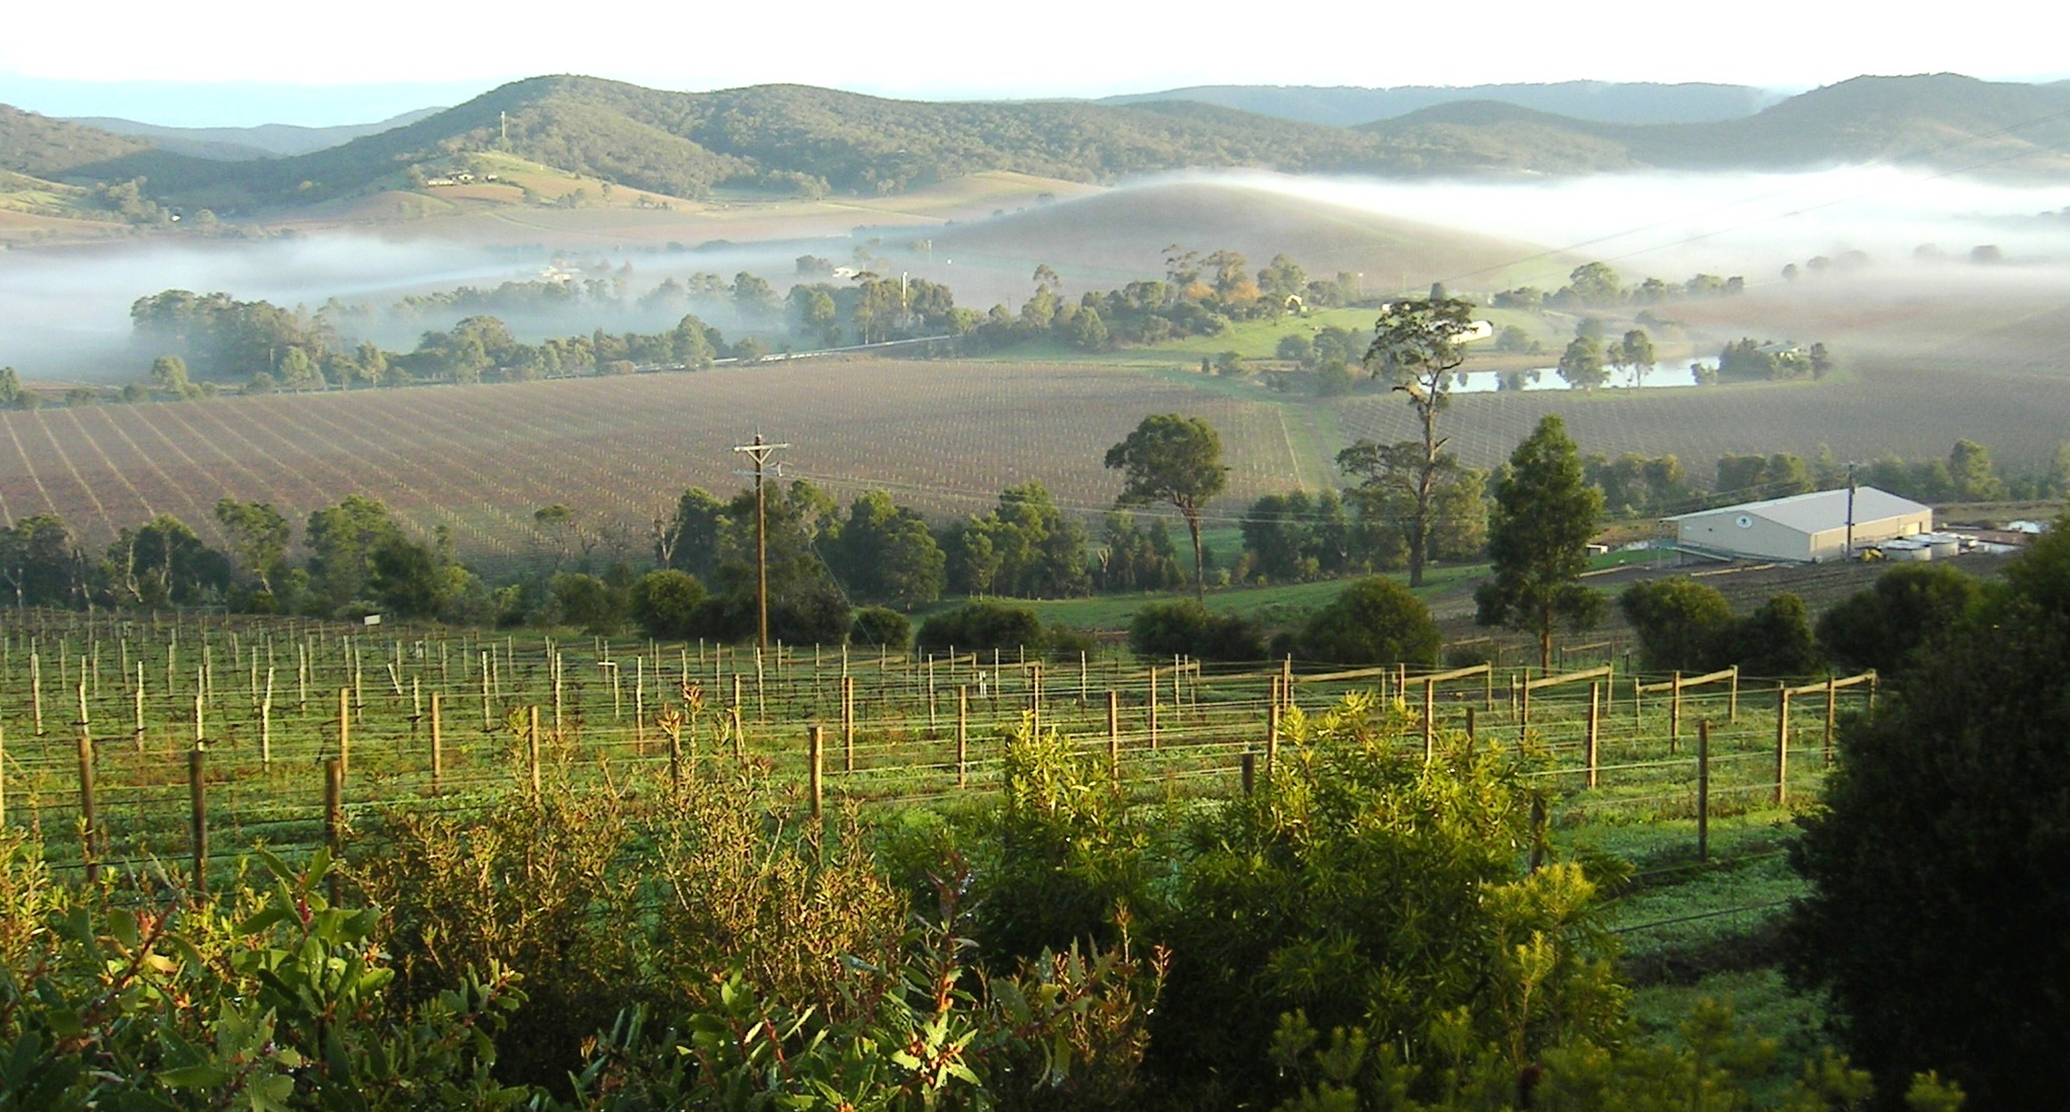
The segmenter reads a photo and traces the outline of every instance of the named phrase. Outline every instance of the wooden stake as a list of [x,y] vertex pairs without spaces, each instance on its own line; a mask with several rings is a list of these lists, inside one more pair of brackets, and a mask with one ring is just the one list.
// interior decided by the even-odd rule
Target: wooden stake
[[1599,762],[1600,684],[1592,681],[1586,732],[1586,787],[1595,790],[1599,783]]
[[844,753],[844,773],[854,772],[855,740],[856,730],[854,700],[854,677],[843,676],[841,688],[841,719]]
[[809,787],[811,816],[817,823],[823,816],[823,772],[824,728],[816,724],[809,729]]
[[441,791],[443,764],[442,692],[435,690],[430,694],[429,709],[429,730],[432,790],[435,795]]
[[206,861],[208,852],[205,787],[205,751],[197,745],[188,755],[188,775],[191,811],[191,841],[193,860],[193,890],[198,897],[207,895]]
[[[1255,785],[1255,753],[1248,748],[1240,754],[1241,789],[1244,796],[1249,797],[1253,794]],[[1278,710],[1274,709],[1274,714],[1278,715]]]
[[93,884],[99,880],[99,865],[97,859],[98,831],[94,783],[94,747],[88,728],[81,724],[77,740],[77,761],[80,792],[80,813],[82,828],[82,854],[88,883]]
[[1434,757],[1435,743],[1435,724],[1434,683],[1427,679],[1423,684],[1422,703],[1422,736],[1424,760],[1428,765]]
[[1680,749],[1681,714],[1682,704],[1682,679],[1680,671],[1673,671],[1671,682],[1670,717],[1670,751],[1676,754]]
[[1790,694],[1788,689],[1780,687],[1778,693],[1777,726],[1775,754],[1776,780],[1774,797],[1776,805],[1783,806],[1787,803],[1788,748],[1789,734],[1789,706]]
[[541,787],[539,707],[531,704],[528,708],[527,754],[530,789],[535,806],[542,800]]
[[344,779],[344,767],[339,758],[328,758],[324,764],[324,781],[325,840],[333,865],[327,879],[328,902],[335,908],[340,900],[340,878],[337,864],[342,861],[342,846],[343,826],[342,803]]
[[956,748],[958,788],[964,788],[967,782],[968,686],[958,685],[957,690]]
[[1148,740],[1150,748],[1155,751],[1158,747],[1158,670],[1156,666],[1150,666],[1147,690],[1148,699],[1147,717]]
[[1701,719],[1698,727],[1697,770],[1697,830],[1698,858],[1701,863],[1707,860],[1709,847],[1708,837],[1709,811],[1709,721]]
[[339,691],[338,748],[339,771],[341,778],[349,774],[351,717],[349,704],[350,690],[341,687]]
[[1107,693],[1108,715],[1108,753],[1111,777],[1119,786],[1121,777],[1120,738],[1120,716],[1119,693],[1111,688]]

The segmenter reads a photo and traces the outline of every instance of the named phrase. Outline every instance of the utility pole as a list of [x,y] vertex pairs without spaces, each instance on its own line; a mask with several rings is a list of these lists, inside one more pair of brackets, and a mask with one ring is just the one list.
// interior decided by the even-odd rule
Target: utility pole
[[744,446],[735,446],[732,451],[748,454],[754,465],[753,475],[756,504],[756,540],[758,631],[759,645],[767,650],[770,644],[767,609],[767,578],[764,482],[765,463],[776,450],[790,448],[789,443],[766,443],[762,435],[757,432],[752,443]]

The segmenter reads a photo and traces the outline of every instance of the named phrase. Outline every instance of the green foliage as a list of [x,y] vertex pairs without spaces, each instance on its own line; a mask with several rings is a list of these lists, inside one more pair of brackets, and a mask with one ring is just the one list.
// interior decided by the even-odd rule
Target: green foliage
[[[1793,911],[1789,971],[1801,984],[1826,988],[1839,1009],[1846,1046],[1878,1077],[1882,1102],[1899,1101],[1916,1071],[1941,1072],[1982,1108],[2057,1108],[2067,1101],[2064,1073],[2038,1066],[2061,1062],[2067,1038],[2068,879],[2067,783],[2067,545],[2062,518],[1953,627],[1930,633],[1920,651],[1882,685],[1877,713],[1845,724],[1821,808],[1805,819],[1794,863],[1814,889]],[[1947,1103],[1951,1092],[1926,1081],[1916,1085],[1921,1101]]]
[[1584,482],[1575,447],[1558,415],[1547,415],[1513,453],[1507,468],[1498,476],[1490,532],[1491,579],[1476,589],[1477,622],[1532,632],[1539,637],[1542,667],[1551,666],[1553,630],[1562,622],[1581,629],[1597,620],[1603,597],[1576,581],[1587,566],[1585,547],[1595,531],[1603,496]]
[[88,893],[45,903],[46,922],[0,971],[0,1105],[10,1108],[521,1108],[531,1096],[494,1080],[498,1036],[509,1014],[525,1001],[516,973],[493,962],[463,973],[450,985],[407,1007],[393,999],[394,975],[374,941],[379,913],[330,906],[320,890],[330,860],[320,851],[302,872],[262,852],[273,879],[270,888],[188,908],[175,901],[128,908]]
[[1204,591],[1200,514],[1204,505],[1225,489],[1229,467],[1221,463],[1221,441],[1215,429],[1202,419],[1173,414],[1147,416],[1129,436],[1106,451],[1104,466],[1124,472],[1124,489],[1118,497],[1118,505],[1164,502],[1173,505],[1187,521],[1195,554],[1197,597]]
[[1714,668],[1729,664],[1737,665],[1744,674],[1761,677],[1804,677],[1819,671],[1821,660],[1803,601],[1794,594],[1784,593],[1772,597],[1753,613],[1723,628],[1717,635]]
[[1402,585],[1385,577],[1366,577],[1347,586],[1332,602],[1312,615],[1297,637],[1298,655],[1309,660],[1356,664],[1394,663],[1437,664],[1441,637],[1424,603]]
[[1622,614],[1634,631],[1640,647],[1642,669],[1660,672],[1677,671],[1700,673],[1711,669],[1718,632],[1733,621],[1732,608],[1720,591],[1686,576],[1636,582],[1621,593],[1618,601]]
[[557,613],[561,621],[597,635],[615,633],[624,622],[627,604],[624,594],[598,577],[584,573],[556,573],[550,582],[549,589]]
[[676,569],[657,569],[646,574],[636,581],[631,591],[630,612],[633,619],[650,637],[669,640],[686,640],[697,636],[699,608],[707,599],[704,587],[695,577]]
[[857,610],[849,636],[850,644],[862,646],[887,646],[905,650],[912,638],[912,626],[907,617],[900,612],[881,607],[866,607]]
[[1170,658],[1175,653],[1206,661],[1257,661],[1265,658],[1266,651],[1259,627],[1241,617],[1212,613],[1196,600],[1146,604],[1130,618],[1130,647],[1136,653],[1155,658]]
[[[1187,830],[1166,937],[1175,957],[1153,1036],[1152,1067],[1166,1078],[1191,1081],[1222,1097],[1219,1105],[1299,1101],[1303,1078],[1289,1069],[1307,1061],[1315,1039],[1284,1028],[1273,1043],[1260,1039],[1297,1010],[1308,1033],[1343,1030],[1337,1060],[1361,1059],[1350,1046],[1386,1050],[1384,1061],[1440,1067],[1467,1047],[1492,1049],[1512,1081],[1548,1047],[1614,1033],[1623,1008],[1592,913],[1595,885],[1579,865],[1563,862],[1525,873],[1529,790],[1502,756],[1485,748],[1475,760],[1450,741],[1430,767],[1390,743],[1400,724],[1376,717],[1368,697],[1356,696],[1318,719],[1290,712],[1277,764],[1256,794],[1200,816]],[[1385,1107],[1440,1100],[1444,1083],[1355,1069],[1346,1074],[1359,1106]]]
[[1042,627],[1034,612],[1026,607],[992,602],[975,601],[929,617],[921,626],[916,639],[918,648],[929,651],[944,651],[954,646],[958,651],[1013,651],[1019,648],[1032,648],[1042,644]]
[[1895,566],[1882,573],[1872,587],[1838,603],[1821,616],[1816,629],[1820,648],[1837,662],[1853,669],[1874,669],[1885,675],[1898,672],[1917,648],[1956,625],[1978,603],[1982,586],[1973,577],[1949,565],[1908,563]]
[[1062,511],[1042,483],[1032,481],[1003,490],[995,509],[982,516],[973,516],[952,530],[948,540],[946,559],[950,586],[971,595],[1005,594],[1029,597],[1057,597],[1083,594],[1090,581],[1084,558],[1088,539],[1085,527]]

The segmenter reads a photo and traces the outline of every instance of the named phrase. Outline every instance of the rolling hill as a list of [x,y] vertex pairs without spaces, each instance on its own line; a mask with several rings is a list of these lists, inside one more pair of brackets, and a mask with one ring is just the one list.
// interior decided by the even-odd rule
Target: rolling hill
[[382,121],[365,124],[316,127],[282,124],[268,124],[249,127],[172,127],[113,117],[71,117],[67,121],[119,135],[142,139],[162,150],[193,157],[223,160],[239,160],[298,155],[334,147],[352,140],[410,124],[442,110],[435,107],[403,113]]
[[1097,103],[1126,105],[1152,101],[1193,101],[1299,122],[1345,127],[1396,117],[1439,105],[1465,101],[1493,101],[1542,112],[1607,123],[1640,124],[1702,122],[1746,117],[1779,98],[1750,86],[1692,83],[1667,84],[1570,81],[1554,83],[1385,87],[1216,85],[1105,97]]
[[1642,167],[1681,169],[1781,169],[1882,160],[1952,170],[1994,167],[2000,171],[2062,177],[2066,166],[2066,83],[2031,84],[1985,82],[1952,73],[1903,77],[1860,77],[1795,96],[1748,117],[1702,123],[1631,125],[1586,121],[1492,101],[1462,102],[1434,107],[1358,128],[1404,158],[1422,157],[1427,170],[1520,169],[1551,173]]
[[1300,123],[1183,99],[1114,105],[1071,101],[946,103],[894,100],[791,84],[683,94],[581,76],[539,77],[512,83],[410,123],[302,155],[230,162],[180,155],[129,136],[10,110],[0,116],[0,168],[74,182],[146,178],[154,196],[224,214],[279,213],[314,202],[417,187],[475,155],[496,151],[540,165],[673,197],[701,198],[720,188],[797,196],[882,196],[986,171],[1010,171],[1072,181],[1102,182],[1169,169],[1244,167],[1284,171],[1394,175],[1571,174],[1637,168],[1782,170],[1885,158],[1931,167],[2062,179],[2066,168],[2065,82],[2035,86],[1944,75],[1859,78],[1790,98],[1753,115],[1702,122],[1635,124],[1585,120],[1491,100],[1440,104],[1355,128]]
[[1481,275],[1540,252],[1539,248],[1513,241],[1399,219],[1375,211],[1336,205],[1267,188],[1227,182],[1158,183],[1117,189],[936,233],[933,248],[966,268],[998,260],[1025,276],[1028,261],[1048,262],[1074,284],[1104,285],[1161,273],[1168,244],[1206,251],[1229,248],[1248,256],[1255,268],[1284,252],[1314,275],[1327,276],[1338,271],[1367,272],[1375,288],[1392,287],[1399,272],[1417,275]]

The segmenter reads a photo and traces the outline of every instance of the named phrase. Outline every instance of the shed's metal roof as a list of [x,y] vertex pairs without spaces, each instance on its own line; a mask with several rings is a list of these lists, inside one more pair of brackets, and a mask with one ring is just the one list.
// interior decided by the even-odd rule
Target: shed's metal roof
[[[1662,519],[1671,522],[1727,513],[1746,513],[1807,533],[1839,528],[1849,520],[1847,489],[1834,489],[1711,509]],[[1925,514],[1929,507],[1873,487],[1859,486],[1855,493],[1854,522],[1865,523],[1899,516]]]

